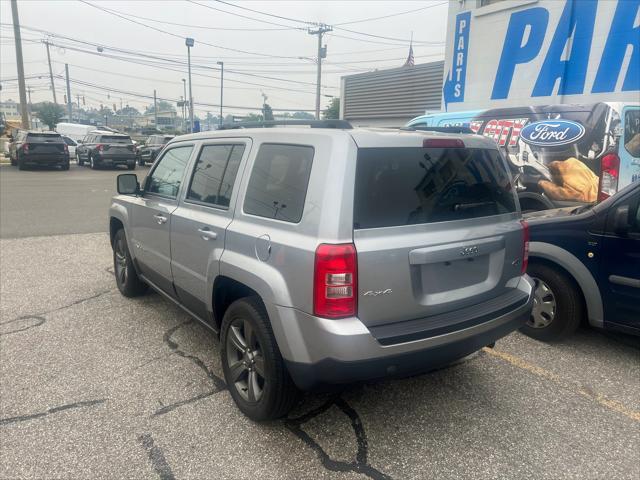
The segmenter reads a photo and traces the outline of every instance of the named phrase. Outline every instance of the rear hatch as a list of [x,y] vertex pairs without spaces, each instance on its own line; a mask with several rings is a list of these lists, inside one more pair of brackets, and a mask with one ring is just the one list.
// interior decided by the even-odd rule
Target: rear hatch
[[126,136],[119,136],[115,135],[111,136],[104,135],[100,138],[100,142],[104,145],[103,153],[110,155],[130,155],[134,153],[135,149],[130,137]]
[[354,239],[358,261],[358,317],[368,327],[436,316],[464,309],[466,315],[477,306],[484,310],[490,305],[494,311],[515,300],[518,293],[515,288],[519,282],[523,252],[523,234],[518,205],[507,167],[497,150],[489,148],[465,148],[462,143],[451,142],[456,148],[394,147],[358,148],[354,205]]
[[36,133],[28,133],[26,141],[29,149],[29,153],[33,155],[48,155],[63,154],[65,151],[65,143],[60,134]]

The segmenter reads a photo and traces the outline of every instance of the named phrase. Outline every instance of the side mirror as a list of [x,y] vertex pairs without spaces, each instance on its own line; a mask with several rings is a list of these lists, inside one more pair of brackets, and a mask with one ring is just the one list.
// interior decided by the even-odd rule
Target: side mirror
[[629,228],[629,223],[628,219],[629,215],[629,205],[618,206],[614,213],[613,224],[613,230],[616,234],[624,236],[628,234]]
[[117,190],[119,194],[130,195],[135,195],[140,192],[140,188],[136,174],[120,174],[117,178]]

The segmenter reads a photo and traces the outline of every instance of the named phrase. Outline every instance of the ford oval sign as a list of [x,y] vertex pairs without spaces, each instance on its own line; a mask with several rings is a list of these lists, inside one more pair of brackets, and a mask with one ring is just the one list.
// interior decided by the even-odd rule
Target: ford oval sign
[[521,131],[520,136],[523,141],[528,144],[538,146],[558,146],[573,143],[582,137],[585,132],[585,128],[579,123],[573,121],[557,119],[559,120],[545,120],[532,123],[524,127]]

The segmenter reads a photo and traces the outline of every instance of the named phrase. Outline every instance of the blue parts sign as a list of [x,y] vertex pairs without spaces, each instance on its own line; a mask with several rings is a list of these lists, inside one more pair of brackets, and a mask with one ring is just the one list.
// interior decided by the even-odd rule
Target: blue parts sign
[[452,102],[463,102],[464,100],[467,60],[469,44],[469,34],[471,18],[471,12],[466,12],[456,16],[454,44],[454,53],[452,69],[449,71],[448,78],[445,82],[443,93],[445,105]]
[[585,132],[585,128],[580,124],[576,122],[567,120],[546,120],[537,122],[530,123],[521,130],[520,137],[524,142],[530,145],[541,146],[557,146],[570,144],[575,142],[581,138]]
[[620,102],[639,102],[640,95],[640,0],[523,0],[519,2],[495,2],[483,7],[480,2],[450,2],[443,90],[443,107],[448,111],[462,111],[485,108],[499,108],[522,105],[540,105],[557,103]]

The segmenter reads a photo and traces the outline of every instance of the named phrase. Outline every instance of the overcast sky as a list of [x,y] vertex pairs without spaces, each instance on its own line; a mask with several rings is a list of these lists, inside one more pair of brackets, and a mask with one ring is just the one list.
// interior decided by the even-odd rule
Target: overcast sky
[[[263,91],[273,109],[313,110],[315,106],[315,62],[317,37],[307,34],[305,22],[320,22],[335,26],[335,30],[324,37],[329,53],[323,64],[323,109],[330,99],[328,95],[339,96],[340,77],[358,72],[402,66],[407,57],[412,31],[415,63],[444,59],[447,5],[445,0],[399,1],[257,1],[221,2],[208,0],[182,1],[30,1],[20,0],[18,4],[22,28],[26,82],[32,89],[32,101],[53,100],[49,86],[46,47],[40,42],[50,34],[53,75],[64,75],[64,64],[69,63],[70,77],[76,83],[71,84],[72,96],[84,95],[87,107],[124,103],[142,109],[152,101],[138,95],[152,95],[155,88],[159,98],[178,100],[183,93],[182,78],[187,78],[185,36],[193,37],[196,43],[192,51],[194,101],[197,115],[203,116],[206,111],[218,113],[220,78],[217,61],[224,61],[225,114],[240,115],[249,111],[238,107],[260,108]],[[0,64],[1,100],[18,99],[15,56],[10,1],[0,0]],[[64,79],[54,78],[59,103],[63,102]],[[410,11],[417,11],[380,19],[364,20]]]

